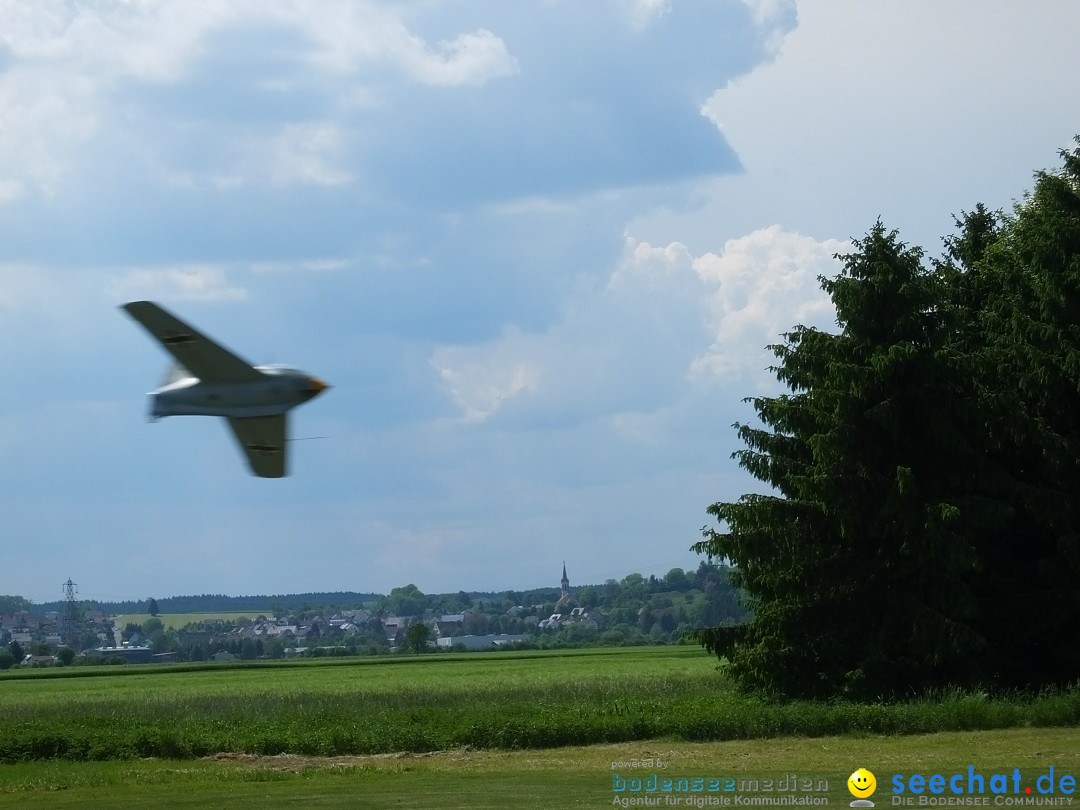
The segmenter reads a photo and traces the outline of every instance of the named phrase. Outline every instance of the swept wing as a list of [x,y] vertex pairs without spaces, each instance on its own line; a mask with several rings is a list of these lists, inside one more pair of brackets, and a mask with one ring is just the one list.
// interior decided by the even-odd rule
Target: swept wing
[[126,304],[122,307],[170,352],[182,366],[203,381],[213,383],[239,382],[262,379],[263,375],[249,363],[154,303],[146,300]]
[[286,476],[286,446],[287,424],[286,416],[282,414],[277,416],[263,417],[228,417],[229,424],[254,473],[259,476],[273,478]]

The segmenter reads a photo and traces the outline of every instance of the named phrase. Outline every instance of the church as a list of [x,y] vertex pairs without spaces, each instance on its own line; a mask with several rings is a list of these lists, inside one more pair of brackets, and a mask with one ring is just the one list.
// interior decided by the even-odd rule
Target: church
[[570,614],[574,608],[579,607],[575,599],[571,596],[569,585],[569,581],[564,560],[561,581],[561,595],[554,608],[554,614]]

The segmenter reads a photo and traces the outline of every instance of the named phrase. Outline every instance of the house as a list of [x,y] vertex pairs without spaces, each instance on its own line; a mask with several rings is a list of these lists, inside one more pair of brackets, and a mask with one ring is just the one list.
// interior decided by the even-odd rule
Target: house
[[361,609],[355,610],[346,610],[339,613],[328,620],[329,626],[335,630],[344,630],[346,625],[358,626],[367,622],[370,616],[367,612]]
[[435,630],[437,636],[449,636],[458,631],[462,630],[464,625],[465,617],[464,613],[458,614],[447,614],[439,616],[435,621]]
[[542,629],[559,629],[563,622],[563,614],[559,613],[554,613],[547,619],[541,620],[537,625]]
[[397,617],[391,616],[383,619],[382,624],[387,641],[392,643],[397,639],[398,634],[406,630],[412,620],[412,617]]
[[224,650],[220,650],[212,656],[213,660],[220,662],[230,662],[236,660],[237,656],[229,651]]

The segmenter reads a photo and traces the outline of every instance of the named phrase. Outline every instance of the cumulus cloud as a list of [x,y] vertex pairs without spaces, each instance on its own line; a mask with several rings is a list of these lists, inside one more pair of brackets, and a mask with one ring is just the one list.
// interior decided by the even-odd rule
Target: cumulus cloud
[[[432,45],[407,29],[401,11],[378,3],[290,1],[270,4],[245,0],[208,0],[180,5],[159,0],[136,3],[45,6],[6,0],[0,3],[0,43],[6,68],[0,72],[0,204],[18,199],[30,188],[51,196],[79,157],[79,149],[102,131],[150,126],[138,104],[127,100],[142,85],[170,86],[177,102],[170,117],[188,116],[186,136],[220,142],[223,133],[194,132],[189,128],[198,121],[236,114],[206,101],[229,90],[241,97],[233,107],[250,111],[253,98],[266,97],[265,108],[287,109],[283,101],[309,91],[314,78],[296,73],[297,63],[321,73],[347,77],[360,84],[337,91],[353,107],[357,98],[392,100],[395,94],[387,90],[404,82],[442,87],[475,86],[517,72],[518,65],[501,38],[485,28],[463,33]],[[235,131],[230,135],[239,146],[263,139],[254,151],[268,163],[260,174],[278,184],[339,185],[351,178],[333,159],[342,148],[342,132],[336,123],[285,121],[272,138]],[[157,154],[172,184],[190,187],[203,180],[220,189],[235,188],[251,178],[250,164],[245,171],[169,166],[176,158],[161,155],[175,135],[146,137],[145,154]],[[261,76],[251,76],[229,64],[230,70],[201,75],[204,65],[231,58],[257,60]],[[278,31],[279,48],[253,46],[244,30]],[[287,80],[277,79],[282,59],[295,62]]]
[[10,188],[33,188],[51,197],[81,145],[97,134],[108,114],[103,103],[111,87],[124,80],[171,81],[183,73],[205,32],[233,15],[227,2],[208,2],[178,6],[170,3],[80,4],[42,5],[6,0],[0,4],[0,16],[4,21],[0,37],[7,64],[0,77],[0,181]]
[[713,338],[711,346],[693,361],[693,373],[723,377],[740,370],[759,370],[773,359],[765,346],[778,342],[779,336],[798,324],[827,329],[835,325],[835,312],[829,297],[820,287],[818,276],[834,276],[841,268],[834,256],[850,247],[848,243],[830,239],[819,241],[774,225],[726,242],[721,253],[707,253],[693,260],[694,270],[710,290],[710,328]]
[[366,78],[365,72],[380,66],[391,67],[419,83],[438,86],[479,85],[491,80],[515,74],[520,68],[503,39],[489,30],[482,28],[438,41],[434,44],[409,29],[402,17],[403,11],[377,2],[360,3],[338,0],[330,3],[293,2],[268,11],[285,23],[300,28],[315,46],[305,56],[306,61],[329,71]]
[[627,414],[658,411],[677,403],[693,385],[727,384],[749,378],[760,384],[771,357],[766,347],[798,323],[828,328],[835,321],[831,302],[819,286],[818,275],[833,276],[840,268],[833,255],[846,247],[837,240],[818,241],[775,225],[728,241],[721,252],[693,256],[684,244],[654,245],[628,238],[624,257],[604,285],[586,286],[564,304],[562,318],[545,331],[533,334],[507,328],[497,339],[480,345],[439,347],[431,360],[466,421],[481,422],[498,415],[507,421],[540,424],[619,416],[626,425],[635,423]]
[[539,374],[538,359],[534,355],[533,341],[516,329],[508,329],[497,342],[482,352],[476,352],[464,347],[447,346],[435,350],[431,362],[438,372],[441,381],[459,407],[466,422],[481,422],[487,420],[509,400],[536,388]]

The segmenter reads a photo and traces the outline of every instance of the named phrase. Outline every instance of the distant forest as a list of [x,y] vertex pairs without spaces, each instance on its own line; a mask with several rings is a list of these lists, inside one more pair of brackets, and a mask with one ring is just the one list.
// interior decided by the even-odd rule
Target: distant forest
[[[108,614],[146,613],[150,599],[154,598],[161,613],[239,612],[248,611],[269,614],[274,607],[288,612],[309,610],[319,606],[345,609],[358,607],[379,600],[383,595],[375,593],[345,592],[314,592],[299,594],[232,596],[221,594],[209,594],[166,597],[162,598],[149,596],[143,599],[109,602],[90,600],[80,600],[80,607],[85,610],[100,610]],[[34,614],[43,615],[51,611],[61,611],[65,607],[63,600],[30,605],[27,609]]]
[[[250,612],[254,615],[277,615],[385,607],[393,612],[396,600],[388,598],[403,589],[395,588],[390,595],[371,592],[316,592],[292,594],[233,596],[218,594],[160,597],[149,594],[143,599],[119,601],[79,600],[81,611],[99,610],[110,615],[147,613],[151,598],[155,601],[159,613],[165,614]],[[571,591],[586,608],[606,604],[613,588],[618,591],[621,585],[638,584],[630,590],[639,598],[668,590],[681,591],[696,587],[704,589],[707,580],[719,577],[726,582],[727,574],[721,567],[702,561],[697,571],[672,570],[662,577],[631,574],[618,583],[612,579],[600,584],[571,586]],[[551,605],[562,595],[559,587],[546,587],[521,591],[455,592],[422,596],[430,610],[459,611],[475,605]],[[35,615],[64,611],[64,601],[33,603],[19,597],[0,596],[0,613],[24,609]],[[725,610],[734,615],[742,615],[736,590],[726,586]]]

